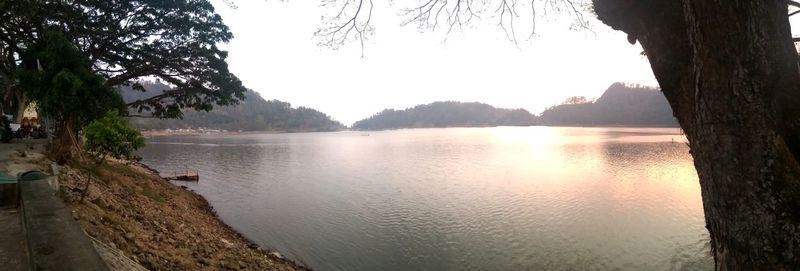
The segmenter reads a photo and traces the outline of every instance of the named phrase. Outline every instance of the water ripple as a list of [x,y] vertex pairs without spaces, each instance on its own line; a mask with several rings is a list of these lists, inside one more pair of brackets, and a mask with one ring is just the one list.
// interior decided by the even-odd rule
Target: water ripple
[[423,129],[375,132],[366,138],[354,132],[183,137],[161,138],[142,151],[145,163],[165,172],[184,169],[199,169],[202,181],[188,186],[205,196],[228,224],[258,243],[306,263],[318,270],[712,270],[697,178],[686,144],[670,142],[679,136],[676,129],[501,127],[472,129]]

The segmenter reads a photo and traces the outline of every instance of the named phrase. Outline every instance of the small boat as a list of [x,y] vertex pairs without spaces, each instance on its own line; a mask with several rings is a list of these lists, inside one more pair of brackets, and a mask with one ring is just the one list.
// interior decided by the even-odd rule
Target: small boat
[[362,133],[361,136],[370,136],[370,134],[368,133]]
[[164,178],[168,180],[189,181],[199,181],[199,174],[197,170],[184,170],[186,171],[181,171],[175,172],[173,176],[170,176]]

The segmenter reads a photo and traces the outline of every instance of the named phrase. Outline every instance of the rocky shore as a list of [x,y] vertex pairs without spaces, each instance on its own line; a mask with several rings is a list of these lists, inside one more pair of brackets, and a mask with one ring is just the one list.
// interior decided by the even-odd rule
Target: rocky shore
[[60,185],[62,196],[67,204],[73,209],[74,216],[89,236],[122,253],[149,270],[306,270],[302,266],[287,260],[276,253],[261,249],[221,222],[204,198],[192,192],[174,185],[163,179],[154,171],[140,164],[124,161],[109,161],[101,166],[88,163],[72,163],[61,168]]

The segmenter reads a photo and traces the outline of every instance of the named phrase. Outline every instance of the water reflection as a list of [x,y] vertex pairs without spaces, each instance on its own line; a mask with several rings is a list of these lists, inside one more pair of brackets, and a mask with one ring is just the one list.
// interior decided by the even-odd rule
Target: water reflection
[[685,144],[671,141],[686,141],[673,129],[606,128],[499,127],[495,128],[426,129],[373,132],[368,138],[354,132],[158,138],[142,152],[146,163],[164,171],[185,168],[201,169],[202,181],[193,188],[207,198],[225,221],[256,242],[303,261],[318,270],[514,270],[518,269],[547,270],[707,270],[714,267],[704,251],[705,233],[698,181]]

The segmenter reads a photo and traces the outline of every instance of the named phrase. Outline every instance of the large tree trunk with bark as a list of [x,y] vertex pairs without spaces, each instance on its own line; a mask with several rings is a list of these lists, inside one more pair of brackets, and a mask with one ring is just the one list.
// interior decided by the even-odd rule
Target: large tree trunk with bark
[[800,165],[797,158],[798,118],[800,110],[800,77],[796,53],[791,38],[785,1],[705,0],[666,1],[594,0],[595,10],[602,21],[616,29],[624,31],[641,43],[662,90],[687,136],[700,180],[707,228],[710,234],[712,252],[718,270],[795,270],[800,267]]
[[81,148],[74,122],[72,117],[68,117],[63,120],[58,128],[56,133],[58,137],[53,150],[56,159],[59,163],[63,163],[67,161],[73,160],[76,158],[82,159]]
[[24,113],[26,109],[30,102],[27,97],[27,95],[23,92],[19,90],[17,90],[13,95],[15,100],[16,108],[16,112],[14,118],[14,123],[22,123],[22,121],[24,117]]

